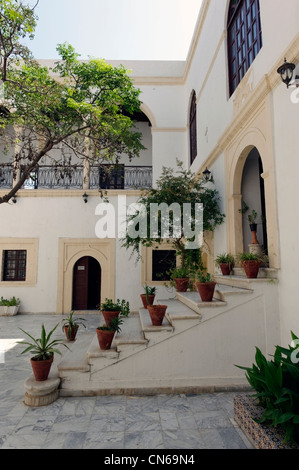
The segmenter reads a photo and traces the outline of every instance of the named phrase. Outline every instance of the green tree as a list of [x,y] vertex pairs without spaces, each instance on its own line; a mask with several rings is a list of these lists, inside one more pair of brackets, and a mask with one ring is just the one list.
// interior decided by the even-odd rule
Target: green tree
[[[202,204],[202,231],[214,231],[216,227],[222,223],[225,217],[221,212],[219,205],[219,195],[216,189],[210,187],[205,180],[189,170],[184,170],[182,162],[177,161],[177,169],[164,167],[161,176],[158,180],[155,188],[144,191],[138,201],[137,211],[127,216],[127,230],[122,240],[122,247],[129,249],[140,259],[140,246],[152,247],[167,241],[180,257],[182,266],[187,262],[193,263],[193,255],[200,263],[200,256],[198,248],[189,249],[190,243],[196,243],[194,237],[188,237],[192,233],[196,233],[196,222],[198,214],[196,212],[196,204]],[[155,210],[164,206],[170,209],[165,218],[166,211]],[[186,210],[184,204],[188,205],[191,209],[188,215],[186,225]],[[169,228],[169,237],[163,237]]]
[[[74,156],[78,159],[88,159],[98,164],[117,162],[120,155],[125,154],[131,159],[138,156],[143,147],[141,143],[141,134],[137,131],[133,118],[134,113],[140,110],[139,90],[134,87],[128,72],[123,66],[114,67],[102,60],[94,59],[84,62],[79,60],[79,56],[71,45],[66,43],[56,46],[61,58],[52,70],[41,66],[21,43],[23,38],[33,36],[37,19],[33,8],[27,7],[20,0],[0,0],[0,75],[4,84],[5,102],[0,105],[0,127],[2,144],[13,158],[15,171],[22,168],[21,177],[15,186],[4,196],[0,198],[0,203],[7,202],[12,198],[45,157],[49,157],[55,166],[71,171],[71,161]],[[59,149],[60,159],[52,152]]]

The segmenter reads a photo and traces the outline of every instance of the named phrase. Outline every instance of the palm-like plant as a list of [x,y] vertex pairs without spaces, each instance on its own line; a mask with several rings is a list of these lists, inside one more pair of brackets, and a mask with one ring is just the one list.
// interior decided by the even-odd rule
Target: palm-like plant
[[59,322],[47,335],[44,324],[42,325],[40,338],[35,338],[27,332],[20,328],[22,332],[26,334],[32,341],[19,341],[20,344],[27,345],[27,347],[21,354],[29,352],[33,355],[35,360],[46,360],[52,357],[56,353],[61,355],[61,351],[55,346],[61,344],[68,349],[67,345],[64,344],[62,339],[52,339],[52,336],[59,324]]
[[73,329],[74,330],[77,331],[77,330],[80,324],[81,325],[85,328],[86,328],[85,321],[87,321],[83,318],[75,318],[74,320],[73,316],[74,312],[72,311],[67,318],[63,320],[62,329],[63,332],[66,327],[67,329],[66,333],[68,338],[71,338]]

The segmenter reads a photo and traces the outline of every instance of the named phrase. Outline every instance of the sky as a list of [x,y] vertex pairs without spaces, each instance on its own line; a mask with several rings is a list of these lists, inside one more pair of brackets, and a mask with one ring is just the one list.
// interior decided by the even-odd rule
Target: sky
[[[35,12],[39,18],[35,34],[35,40],[26,42],[36,59],[57,59],[56,44],[67,42],[73,46],[83,59],[91,57],[102,58],[108,60],[186,60],[202,0],[40,0]],[[26,0],[30,5],[34,5],[37,0]]]

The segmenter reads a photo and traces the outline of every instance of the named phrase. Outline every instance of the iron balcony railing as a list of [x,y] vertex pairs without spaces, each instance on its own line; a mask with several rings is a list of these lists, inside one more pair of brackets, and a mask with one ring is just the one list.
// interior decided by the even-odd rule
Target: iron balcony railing
[[[87,178],[89,182],[88,187],[91,189],[147,189],[152,187],[152,167],[148,166],[128,166],[120,165],[97,165],[91,166]],[[24,183],[23,189],[83,189],[84,173],[83,166],[77,165],[65,168],[52,166],[39,166]],[[0,189],[8,189],[12,187],[13,183],[13,170],[12,166],[6,165],[0,165]]]

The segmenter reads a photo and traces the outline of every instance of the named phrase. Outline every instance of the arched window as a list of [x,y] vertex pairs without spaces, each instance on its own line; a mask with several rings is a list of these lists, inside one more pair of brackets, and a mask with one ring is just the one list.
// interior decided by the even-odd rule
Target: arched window
[[260,7],[259,0],[231,0],[228,15],[227,33],[228,41],[228,58],[230,94],[231,96],[235,90],[260,50],[262,46],[262,34],[260,16]]
[[190,146],[190,164],[192,164],[195,159],[197,155],[197,126],[196,115],[197,111],[196,98],[196,94],[194,90],[193,90],[191,98],[190,110],[189,119],[189,124]]

